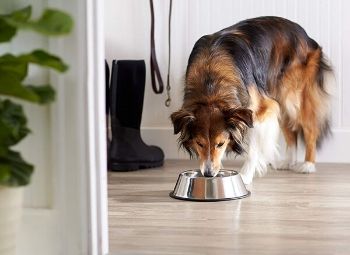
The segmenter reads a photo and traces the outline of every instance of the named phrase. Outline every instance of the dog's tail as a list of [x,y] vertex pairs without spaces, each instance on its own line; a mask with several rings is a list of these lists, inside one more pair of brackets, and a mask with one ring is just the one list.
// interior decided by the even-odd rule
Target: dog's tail
[[[317,148],[320,148],[323,142],[327,137],[331,135],[331,130],[330,126],[331,120],[331,113],[330,115],[331,107],[330,102],[331,98],[330,89],[331,85],[331,81],[330,77],[333,77],[333,72],[332,68],[325,57],[320,46],[318,49],[314,51],[310,54],[309,59],[307,66],[307,73],[311,76],[309,76],[312,81],[306,81],[313,83],[312,89],[310,92],[314,100],[318,102],[315,106],[314,112],[316,115],[318,123],[318,128],[319,134],[317,140]],[[304,138],[303,132],[300,137]]]
[[326,111],[320,114],[321,115],[325,114],[325,117],[320,119],[320,134],[317,141],[317,148],[320,148],[324,139],[331,135],[331,127],[330,129],[331,115],[330,113],[331,109],[331,96],[329,92],[330,83],[330,79],[327,79],[327,76],[332,76],[333,72],[332,68],[329,64],[322,51],[321,52],[320,61],[319,65],[319,69],[316,77],[316,81],[320,91],[319,93],[321,96],[321,101],[324,105],[324,108],[320,107],[319,111]]

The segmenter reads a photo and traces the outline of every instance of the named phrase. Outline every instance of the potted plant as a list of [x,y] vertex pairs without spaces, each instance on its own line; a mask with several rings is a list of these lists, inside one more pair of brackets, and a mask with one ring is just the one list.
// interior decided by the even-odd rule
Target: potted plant
[[[49,85],[25,85],[25,79],[28,73],[28,66],[31,64],[39,65],[45,68],[53,69],[59,72],[65,72],[68,67],[60,58],[41,49],[38,49],[31,52],[18,55],[14,55],[10,53],[0,55],[0,227],[0,254],[15,254],[16,233],[21,213],[23,187],[29,184],[31,176],[33,172],[34,166],[23,159],[20,153],[12,148],[28,135],[31,132],[27,126],[27,119],[19,100],[23,100],[39,104],[46,104],[52,102],[55,97],[54,89]],[[39,18],[35,20],[31,18],[32,9],[30,6],[7,14],[2,14],[0,9],[0,43],[5,43],[10,41],[16,34],[19,29],[31,30],[38,33],[49,36],[56,36],[66,34],[70,32],[73,24],[71,17],[62,11],[51,9],[46,9]]]

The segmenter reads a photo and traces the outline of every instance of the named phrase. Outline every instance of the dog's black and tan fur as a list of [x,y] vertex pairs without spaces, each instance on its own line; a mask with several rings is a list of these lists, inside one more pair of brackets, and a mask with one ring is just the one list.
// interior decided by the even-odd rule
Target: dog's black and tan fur
[[[247,158],[241,172],[246,183],[250,182],[256,173],[261,174],[265,172],[267,165],[274,160],[278,131],[278,121],[283,133],[291,155],[296,148],[298,134],[302,134],[306,147],[305,162],[297,169],[301,172],[314,172],[316,147],[329,132],[328,95],[324,87],[324,73],[331,70],[324,60],[321,47],[307,35],[303,28],[294,22],[278,17],[260,17],[243,21],[211,35],[205,35],[196,42],[189,58],[186,75],[183,107],[171,115],[175,134],[181,133],[179,142],[189,153],[197,155],[201,162],[201,171],[206,176],[215,176],[221,166],[221,159],[225,151],[233,151],[240,154],[246,150]],[[295,159],[290,158],[282,168],[294,168]]]

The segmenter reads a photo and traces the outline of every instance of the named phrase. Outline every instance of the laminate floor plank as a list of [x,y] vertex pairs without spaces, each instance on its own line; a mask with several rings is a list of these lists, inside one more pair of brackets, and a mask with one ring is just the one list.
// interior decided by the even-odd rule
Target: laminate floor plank
[[[196,168],[197,162],[188,160],[168,160],[163,167],[132,172],[109,172],[109,220],[110,254],[257,254],[276,255],[285,254],[289,255],[304,254],[350,254],[350,164],[318,164],[316,174],[300,174],[289,171],[271,171],[264,177],[255,179],[248,188],[252,193],[250,197],[239,200],[219,202],[191,202],[172,199],[168,196],[176,182],[178,174],[183,170]],[[239,167],[232,162],[224,162],[226,168]]]

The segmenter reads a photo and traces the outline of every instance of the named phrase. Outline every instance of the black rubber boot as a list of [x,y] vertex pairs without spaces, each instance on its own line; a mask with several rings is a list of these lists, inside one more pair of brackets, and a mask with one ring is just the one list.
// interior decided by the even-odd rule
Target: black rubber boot
[[[110,91],[109,87],[110,81],[110,71],[109,66],[106,60],[105,61],[105,89],[106,105],[105,109],[106,115],[106,129],[107,147],[107,152],[109,151],[110,144],[109,129],[109,118],[110,100],[110,95],[109,91]],[[108,152],[107,154],[107,157],[109,157]]]
[[140,128],[143,105],[145,84],[145,78],[146,72],[144,60],[136,61],[127,61],[129,60],[117,61],[114,60],[112,66],[112,74],[110,91],[111,93],[111,112],[112,140],[109,151],[109,169],[113,171],[125,171],[156,167],[163,165],[164,159],[164,153],[159,147],[146,145],[143,141],[140,135]]
[[109,89],[110,77],[110,69],[108,64],[106,60],[105,61],[105,88],[106,102],[105,109],[106,115],[109,115],[110,101]]

